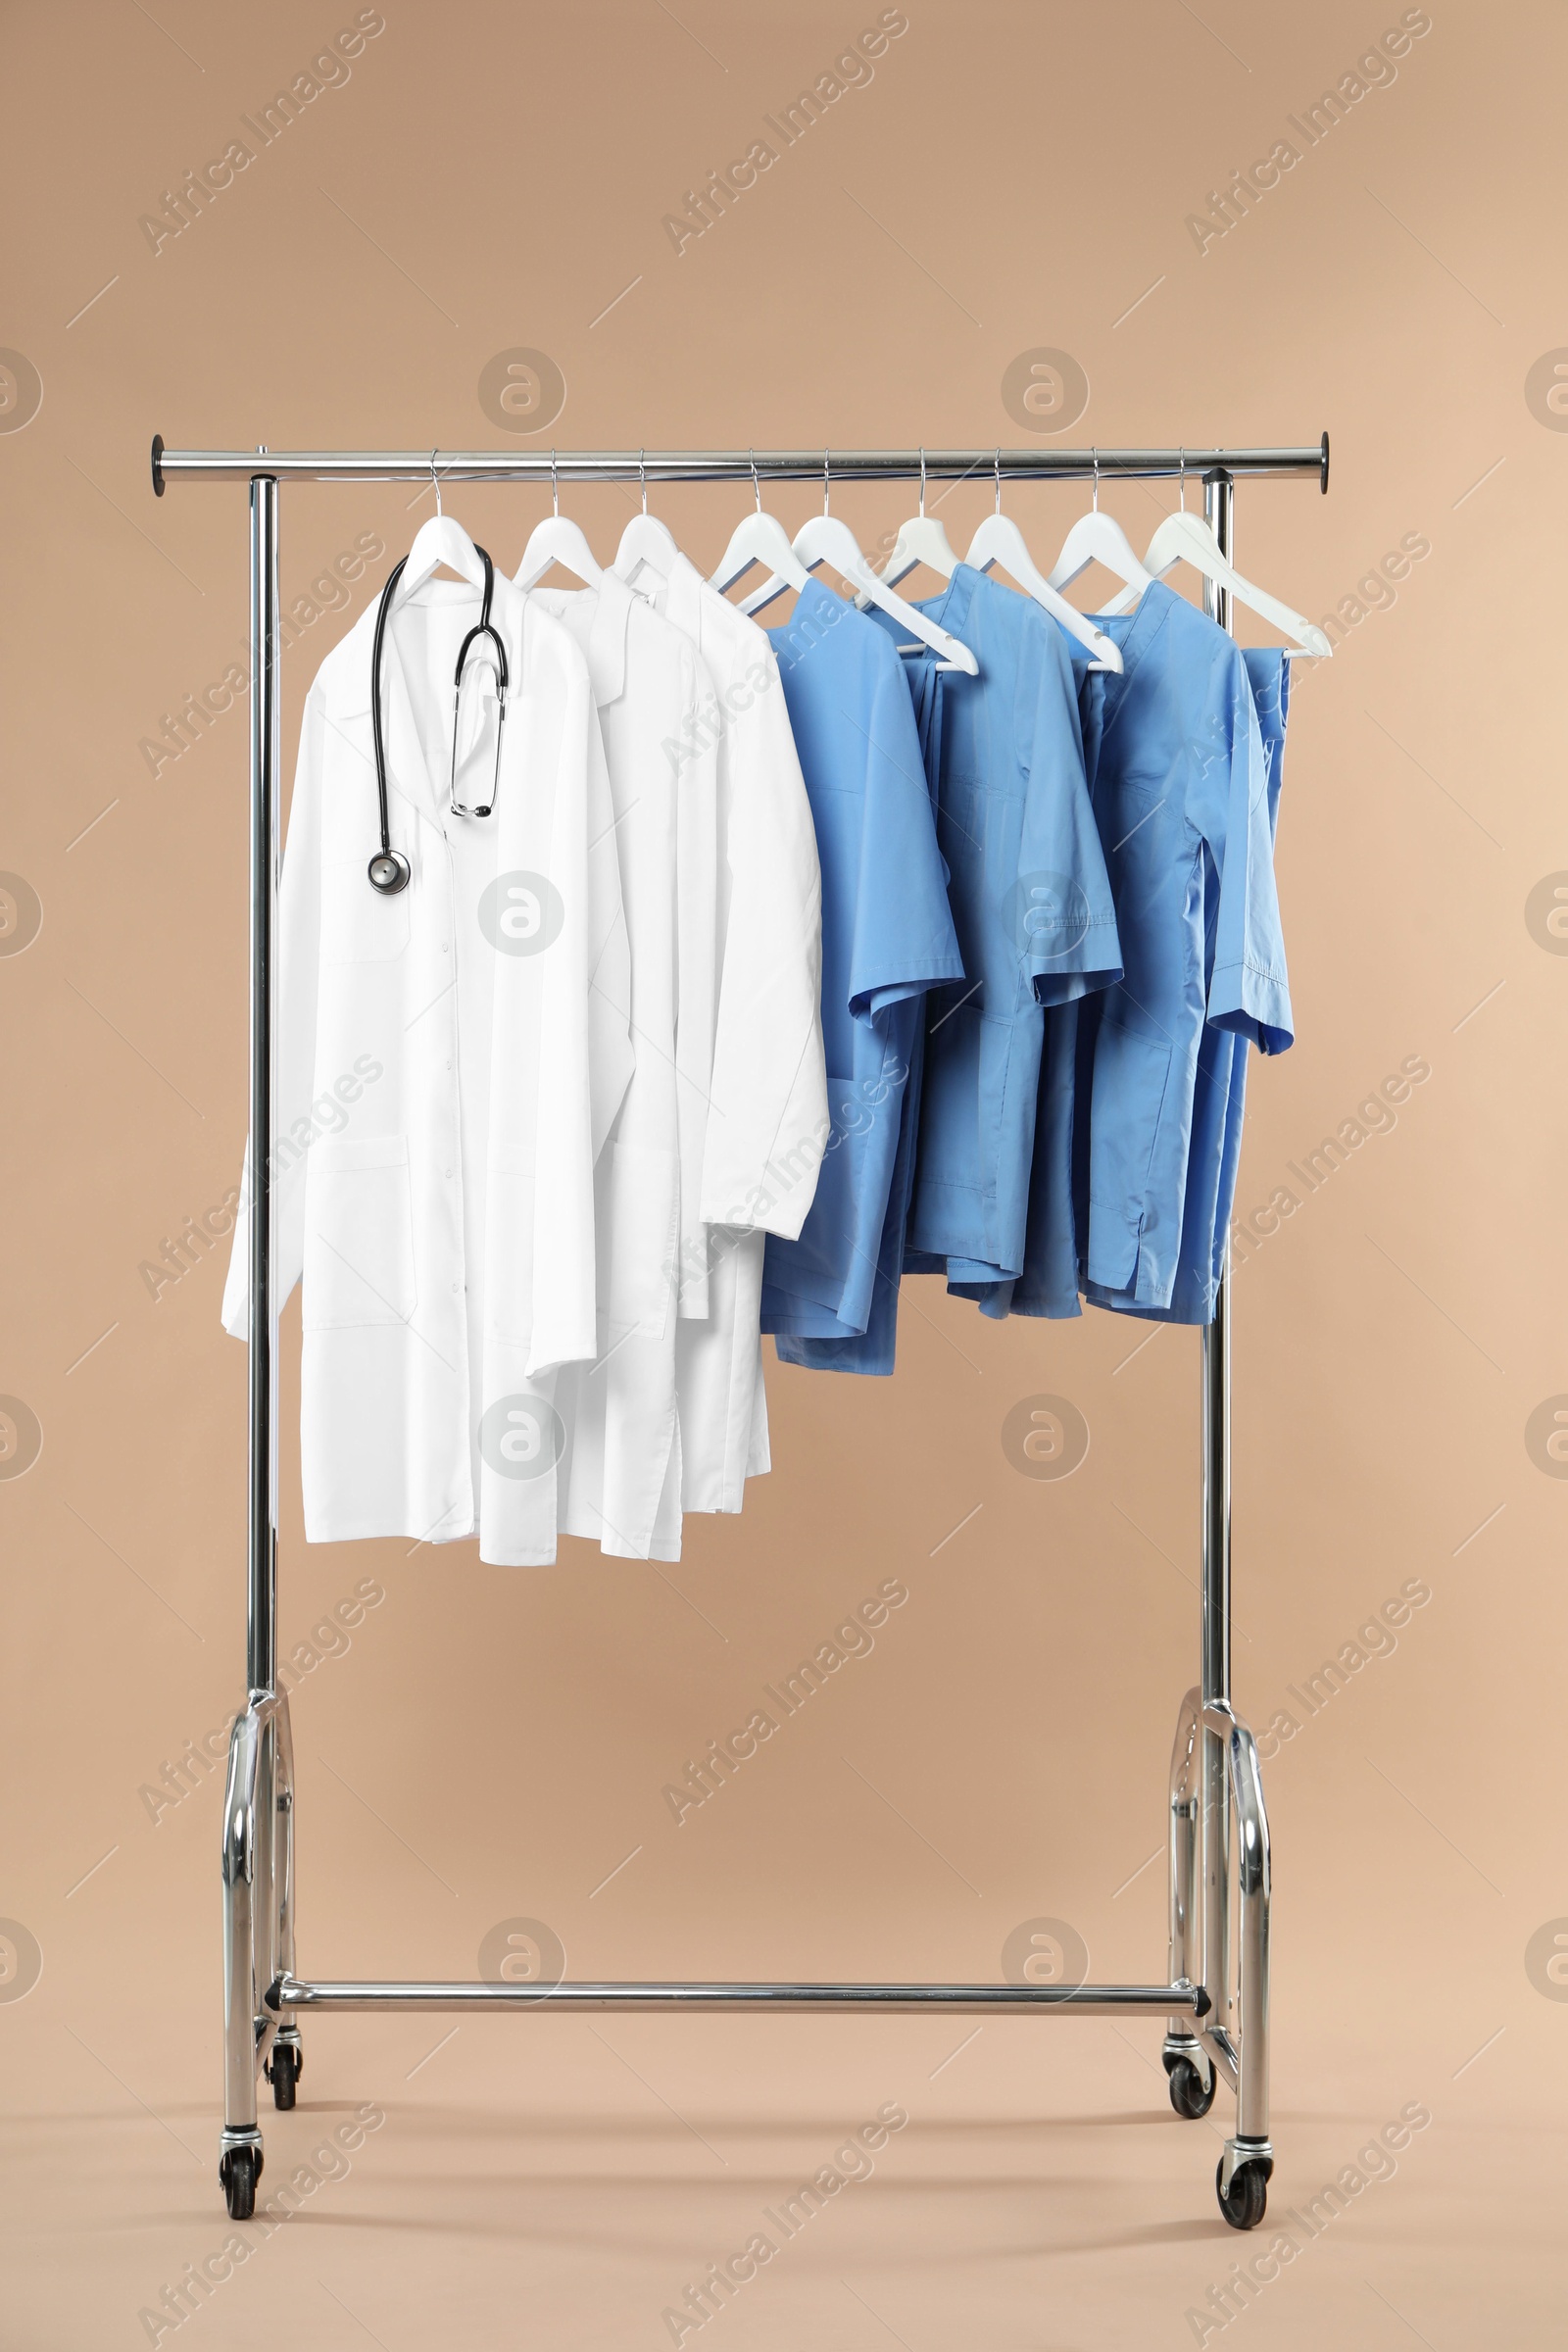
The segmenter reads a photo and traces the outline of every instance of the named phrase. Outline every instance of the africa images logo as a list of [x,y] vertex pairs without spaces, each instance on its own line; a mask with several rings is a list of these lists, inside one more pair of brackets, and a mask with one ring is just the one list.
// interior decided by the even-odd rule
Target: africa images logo
[[534,1480],[552,1471],[564,1451],[565,1430],[561,1416],[548,1399],[534,1393],[520,1392],[499,1398],[486,1409],[479,1423],[478,1443],[482,1461],[497,1475],[512,1480]]
[[542,954],[558,939],[564,921],[564,907],[560,893],[546,876],[519,869],[495,876],[480,897],[477,919],[483,936],[496,952],[518,956]]
[[1082,1412],[1069,1400],[1058,1396],[1044,1394],[1024,1397],[1005,1416],[1001,1435],[1003,1451],[1012,1467],[1022,1475],[1035,1480],[1057,1480],[1071,1475],[1088,1456],[1091,1433]]

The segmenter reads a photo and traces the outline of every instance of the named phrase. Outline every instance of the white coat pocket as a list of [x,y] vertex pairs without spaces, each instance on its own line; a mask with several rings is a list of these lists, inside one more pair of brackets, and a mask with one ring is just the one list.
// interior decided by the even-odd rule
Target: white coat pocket
[[305,1331],[408,1323],[417,1302],[407,1138],[402,1137],[323,1139],[311,1148],[307,1166],[302,1318]]

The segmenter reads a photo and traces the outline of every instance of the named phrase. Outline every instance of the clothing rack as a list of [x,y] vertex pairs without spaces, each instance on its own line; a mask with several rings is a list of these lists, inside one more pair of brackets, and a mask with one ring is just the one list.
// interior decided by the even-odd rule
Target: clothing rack
[[[294,1778],[287,1693],[276,1685],[277,1317],[270,1190],[279,843],[279,486],[281,481],[706,481],[1042,480],[1202,477],[1205,514],[1229,558],[1239,476],[1313,476],[1328,490],[1328,434],[1317,445],[1261,449],[1007,449],[842,452],[193,451],[152,443],[153,489],[161,497],[172,480],[249,482],[251,632],[250,878],[250,1132],[254,1194],[249,1224],[247,1700],[231,1731],[222,1845],[225,1967],[225,2101],[219,2173],[231,2218],[251,2216],[264,2156],[257,2117],[257,2075],[266,2071],[278,2109],[291,2109],[302,2064],[300,2011],[760,2012],[846,2009],[960,2014],[1164,2014],[1163,2059],[1175,2111],[1191,2119],[1207,2113],[1221,2077],[1236,2094],[1236,2123],[1215,2176],[1222,2214],[1240,2230],[1262,2221],[1273,2159],[1268,2124],[1270,1843],[1255,1739],[1234,1710],[1231,1691],[1231,1323],[1228,1250],[1212,1322],[1203,1329],[1200,1677],[1181,1702],[1169,1782],[1169,1964],[1165,1983],[1127,1985],[1046,1984],[561,1983],[553,1986],[497,1983],[318,1982],[296,1975],[293,1869]],[[1204,611],[1229,630],[1229,593],[1204,582]],[[1240,1920],[1232,1936],[1232,1875]]]

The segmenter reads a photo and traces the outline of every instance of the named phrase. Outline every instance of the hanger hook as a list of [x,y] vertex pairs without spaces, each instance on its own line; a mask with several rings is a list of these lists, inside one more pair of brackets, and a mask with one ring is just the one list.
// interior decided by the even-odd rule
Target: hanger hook
[[647,488],[645,460],[646,456],[645,447],[640,450],[639,461],[639,472],[641,488],[641,505],[643,514],[647,514]]
[[919,514],[923,518],[926,511],[926,465],[924,448],[922,444],[919,450],[920,474]]
[[754,484],[754,494],[756,510],[760,514],[761,510],[760,483],[754,449],[749,448],[748,454],[751,472]]
[[1100,475],[1100,463],[1098,455],[1098,448],[1092,446],[1092,457],[1094,471],[1093,502],[1093,510],[1098,513],[1099,509]]
[[825,516],[830,511],[830,487],[829,451],[824,447],[823,469],[824,503],[823,512]]
[[430,455],[430,468],[435,496],[437,516],[441,515],[443,512],[440,481],[436,465],[437,450],[433,446]]
[[1186,513],[1185,490],[1185,448],[1179,448],[1179,490],[1180,508],[1182,512]]
[[556,450],[553,445],[551,452],[553,508],[555,515],[559,517],[559,480]]
[[1002,481],[1000,466],[1000,445],[998,445],[994,461],[995,472],[995,512],[1000,514],[1001,511]]

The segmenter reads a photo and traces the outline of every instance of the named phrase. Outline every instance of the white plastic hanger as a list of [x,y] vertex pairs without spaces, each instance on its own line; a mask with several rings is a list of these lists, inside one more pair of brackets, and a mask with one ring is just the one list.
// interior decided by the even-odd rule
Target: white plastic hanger
[[996,503],[993,514],[982,521],[971,540],[965,561],[971,567],[985,572],[998,564],[1078,642],[1096,656],[1092,667],[1122,672],[1123,662],[1119,647],[1054,588],[1034,564],[1016,521],[1003,514],[999,447],[996,458]]
[[799,591],[807,585],[810,576],[797,558],[786,531],[775,515],[762,509],[757,468],[752,456],[755,507],[738,524],[710,584],[722,595],[755,564],[765,564],[783,584]]
[[[829,453],[824,451],[824,508],[821,514],[808,519],[794,539],[793,554],[808,572],[828,562],[849,584],[853,592],[891,614],[918,643],[942,656],[940,667],[978,676],[980,664],[970,649],[895,593],[871,567],[847,524],[830,514]],[[782,592],[786,582],[775,575],[754,596],[742,601],[741,610],[752,614]]]
[[[1156,577],[1162,579],[1183,560],[1292,639],[1286,658],[1300,654],[1320,659],[1332,657],[1332,643],[1318,626],[1237,573],[1221,551],[1211,525],[1201,516],[1188,512],[1185,505],[1185,453],[1179,460],[1180,508],[1157,525],[1146,554],[1145,565]],[[1133,600],[1126,590],[1104,609],[1111,612],[1120,612]]]
[[[900,525],[892,552],[879,576],[892,588],[922,563],[950,582],[960,561],[949,540],[941,519],[926,513],[926,470],[923,446],[920,450],[920,485],[918,513]],[[868,600],[862,594],[857,601],[863,607]]]
[[514,578],[515,585],[525,591],[533,589],[556,562],[591,587],[602,578],[602,567],[596,561],[580,526],[560,513],[556,451],[551,449],[553,508],[552,515],[541,520],[530,536]]
[[444,563],[472,585],[482,589],[484,574],[483,560],[468,533],[454,517],[446,517],[442,509],[440,480],[436,466],[436,451],[432,449],[430,463],[437,512],[421,525],[413,542],[396,594],[396,602],[401,604],[427,582]]
[[1094,502],[1091,514],[1079,517],[1069,530],[1057,560],[1049,576],[1049,586],[1059,591],[1096,560],[1126,583],[1139,597],[1153,583],[1151,574],[1141,564],[1121,525],[1099,509],[1100,470],[1098,451],[1094,451]]
[[615,561],[614,569],[629,585],[642,565],[647,564],[662,576],[667,577],[681,552],[664,523],[648,514],[645,451],[639,457],[642,502],[641,513],[633,517],[622,534]]

